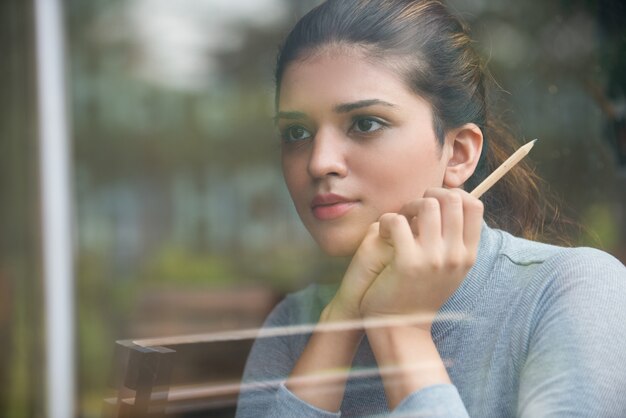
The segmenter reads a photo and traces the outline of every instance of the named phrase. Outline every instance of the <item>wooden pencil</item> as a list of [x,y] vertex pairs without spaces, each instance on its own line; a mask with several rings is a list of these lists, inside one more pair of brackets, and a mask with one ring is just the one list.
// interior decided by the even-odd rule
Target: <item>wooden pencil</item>
[[535,139],[522,146],[505,161],[470,193],[473,197],[479,198],[487,191],[512,168],[528,154],[538,139]]

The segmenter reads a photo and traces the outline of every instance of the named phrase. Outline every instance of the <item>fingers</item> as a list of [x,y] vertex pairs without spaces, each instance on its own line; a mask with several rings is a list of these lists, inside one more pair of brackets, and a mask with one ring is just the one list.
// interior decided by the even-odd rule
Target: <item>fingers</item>
[[406,217],[399,214],[392,213],[388,213],[381,216],[379,220],[380,227],[379,230],[381,238],[385,239],[394,249],[397,260],[410,260],[412,256],[415,245],[415,239],[412,230]]
[[464,245],[464,226],[463,200],[460,194],[453,191],[440,188],[433,188],[426,191],[423,198],[436,199],[439,203],[440,207],[441,221],[440,235],[445,244],[446,248],[457,250],[459,245]]
[[401,213],[410,220],[410,225],[413,233],[422,245],[428,248],[436,247],[440,244],[452,252],[464,252],[468,249],[477,249],[480,238],[482,226],[483,207],[482,202],[463,190],[455,189],[432,188],[427,190],[422,198],[410,202],[402,208]]

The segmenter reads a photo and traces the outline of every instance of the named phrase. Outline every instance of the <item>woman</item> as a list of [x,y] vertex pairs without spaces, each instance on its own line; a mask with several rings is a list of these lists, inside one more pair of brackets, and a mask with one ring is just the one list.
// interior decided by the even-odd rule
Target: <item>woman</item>
[[282,139],[282,166],[285,180],[300,218],[318,244],[328,255],[353,257],[338,287],[312,286],[285,299],[270,316],[249,357],[238,407],[238,417],[319,417],[383,415],[461,417],[626,416],[626,348],[626,268],[606,253],[590,249],[565,249],[515,237],[501,229],[532,239],[540,230],[535,182],[527,167],[510,174],[486,197],[483,222],[483,203],[466,193],[515,148],[488,108],[485,71],[462,24],[439,1],[381,0],[329,0],[302,18],[289,35],[279,55],[276,76],[277,123]]

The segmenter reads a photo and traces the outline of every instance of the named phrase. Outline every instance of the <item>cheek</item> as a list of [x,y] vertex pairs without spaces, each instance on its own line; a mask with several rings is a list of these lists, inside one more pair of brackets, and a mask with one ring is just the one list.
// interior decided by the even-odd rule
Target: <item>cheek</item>
[[397,211],[410,200],[422,197],[425,190],[431,187],[441,187],[443,178],[443,170],[437,149],[423,149],[409,152],[399,150],[391,155],[381,156],[376,162],[372,161],[368,171],[371,185],[376,190],[372,190],[380,197],[381,210],[385,212]]

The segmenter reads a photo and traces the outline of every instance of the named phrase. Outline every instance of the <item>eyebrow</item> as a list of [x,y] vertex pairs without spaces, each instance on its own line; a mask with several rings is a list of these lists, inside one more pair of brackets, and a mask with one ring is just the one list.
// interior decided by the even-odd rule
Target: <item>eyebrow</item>
[[[335,106],[333,110],[337,113],[347,113],[359,109],[375,105],[381,105],[389,107],[395,107],[395,105],[391,103],[382,100],[376,99],[367,99],[349,103],[343,103]],[[274,119],[275,123],[280,119],[299,120],[308,118],[306,114],[302,112],[292,111],[285,112],[278,112]]]
[[395,107],[394,104],[377,99],[368,99],[366,100],[361,100],[356,102],[341,104],[335,106],[334,111],[338,113],[346,113],[358,109],[375,105],[381,105],[389,107]]
[[280,119],[299,120],[304,119],[306,118],[306,114],[302,112],[292,111],[288,111],[290,112],[278,112],[276,116],[274,117],[274,121],[276,122]]

